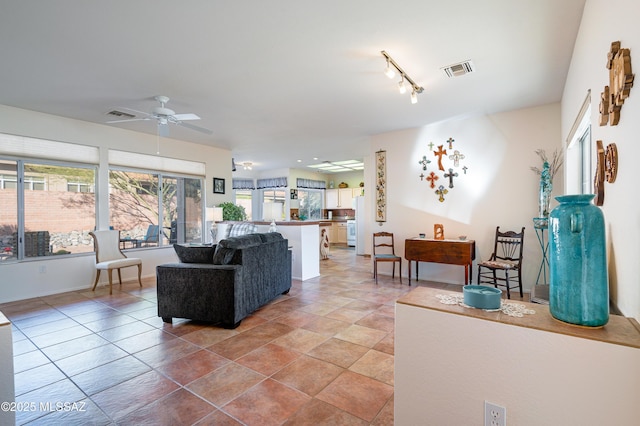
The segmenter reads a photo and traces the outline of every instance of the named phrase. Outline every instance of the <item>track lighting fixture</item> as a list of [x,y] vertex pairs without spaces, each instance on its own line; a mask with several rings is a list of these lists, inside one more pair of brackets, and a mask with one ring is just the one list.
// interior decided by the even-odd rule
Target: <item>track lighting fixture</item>
[[387,63],[387,67],[384,72],[389,78],[393,78],[395,74],[394,67],[400,75],[401,79],[398,84],[398,88],[400,93],[406,93],[407,89],[406,87],[405,80],[410,84],[412,90],[411,95],[411,103],[413,104],[417,103],[417,94],[423,92],[424,88],[416,84],[414,80],[409,77],[404,71],[390,56],[384,49],[381,53],[385,58]]
[[250,162],[244,162],[243,165],[243,169],[246,170],[252,170],[252,163]]

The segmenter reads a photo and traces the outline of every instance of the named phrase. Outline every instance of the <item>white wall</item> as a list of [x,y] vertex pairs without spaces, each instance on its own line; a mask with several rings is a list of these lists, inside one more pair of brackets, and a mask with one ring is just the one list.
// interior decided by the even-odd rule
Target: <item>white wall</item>
[[618,178],[614,184],[605,184],[605,200],[602,208],[605,218],[608,246],[609,277],[612,300],[624,315],[640,319],[640,275],[637,267],[640,256],[640,204],[636,198],[638,178],[635,174],[637,160],[640,156],[640,145],[637,138],[640,133],[640,88],[637,80],[622,108],[620,121],[617,126],[599,126],[599,108],[600,94],[608,83],[608,70],[604,67],[611,42],[620,40],[622,47],[631,49],[631,64],[637,70],[640,65],[640,27],[638,23],[640,3],[632,0],[587,0],[563,95],[561,111],[562,141],[566,139],[588,90],[591,90],[591,105],[592,141],[602,140],[605,146],[610,143],[616,143],[619,156]]
[[[433,237],[433,224],[444,224],[445,238],[456,238],[461,234],[476,241],[476,261],[487,259],[492,252],[496,226],[516,231],[525,226],[524,281],[525,290],[534,285],[541,261],[541,250],[533,228],[532,218],[538,215],[537,199],[539,178],[529,167],[542,165],[534,150],[541,148],[551,153],[560,142],[560,104],[551,104],[543,106],[497,114],[455,119],[419,128],[386,133],[371,137],[370,157],[375,160],[375,151],[387,150],[387,221],[381,227],[376,223],[370,224],[371,233],[380,230],[393,232],[396,239],[396,252],[404,255],[404,240],[424,233],[429,237]],[[439,146],[451,137],[455,139],[454,147],[466,156],[464,163],[470,168],[465,176],[459,168],[459,176],[442,203],[427,182],[420,180],[421,167],[417,162],[426,154],[433,160],[427,172],[434,166],[436,158],[427,147],[430,141]],[[430,264],[420,265],[420,278],[444,282],[463,284],[464,268],[457,266]],[[561,178],[554,181],[554,194],[562,194]],[[375,167],[369,167],[366,171],[374,183]],[[374,209],[375,196],[367,198],[368,205]],[[474,263],[473,274],[475,284],[477,276],[477,269]],[[449,184],[441,177],[437,183]],[[406,271],[406,262],[403,266],[403,275]]]
[[[106,125],[101,125],[44,114],[0,105],[0,132],[11,134],[101,147],[101,166],[105,165],[107,148],[154,155],[158,149],[156,136],[129,131]],[[13,263],[0,263],[0,303],[91,287],[95,278],[94,257],[93,252],[85,255],[61,258],[39,258]],[[231,183],[231,151],[161,137],[160,144],[160,156],[205,162],[206,173],[204,192],[207,207],[232,200]],[[173,248],[137,250],[134,255],[143,259],[143,276],[155,276],[155,265],[176,260]],[[106,228],[108,224],[108,191],[105,180],[100,179],[97,193],[100,199],[99,227]],[[227,179],[227,190],[225,195],[212,193],[212,180],[213,176]],[[133,268],[125,268],[123,272],[123,279],[135,279],[137,271]]]
[[[538,327],[527,327],[527,318],[521,318],[523,327],[504,322],[498,317],[482,320],[444,307],[444,311],[396,303],[395,369],[395,423],[401,425],[484,425],[484,400],[506,408],[506,425],[638,425],[638,396],[640,392],[640,348],[577,337],[563,333],[564,326],[550,318],[547,307],[539,306],[532,317],[540,317],[538,321],[531,319]],[[611,329],[611,339],[626,336],[631,345],[637,341],[637,334],[622,329],[619,324]],[[558,327],[554,332],[544,330]]]

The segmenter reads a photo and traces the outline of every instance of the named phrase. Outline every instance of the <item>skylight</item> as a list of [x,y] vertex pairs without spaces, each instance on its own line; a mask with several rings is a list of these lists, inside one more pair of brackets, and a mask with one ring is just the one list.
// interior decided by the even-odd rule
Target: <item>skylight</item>
[[334,173],[341,172],[347,172],[364,169],[364,164],[362,161],[354,160],[345,160],[341,161],[333,161],[335,162],[325,161],[319,164],[309,165],[308,167],[316,169],[319,171]]

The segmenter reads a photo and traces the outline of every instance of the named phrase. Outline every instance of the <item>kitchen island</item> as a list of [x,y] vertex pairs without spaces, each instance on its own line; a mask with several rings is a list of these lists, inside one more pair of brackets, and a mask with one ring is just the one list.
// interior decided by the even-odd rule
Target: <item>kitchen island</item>
[[[276,223],[277,232],[281,233],[288,241],[288,244],[292,253],[292,278],[303,281],[320,275],[320,269],[319,264],[320,260],[319,247],[320,241],[319,237],[320,221],[280,221]],[[260,221],[253,221],[260,233],[265,233],[269,231],[270,226],[270,222]],[[218,238],[222,239],[226,232],[227,225],[234,222],[221,222],[217,224],[218,230]]]

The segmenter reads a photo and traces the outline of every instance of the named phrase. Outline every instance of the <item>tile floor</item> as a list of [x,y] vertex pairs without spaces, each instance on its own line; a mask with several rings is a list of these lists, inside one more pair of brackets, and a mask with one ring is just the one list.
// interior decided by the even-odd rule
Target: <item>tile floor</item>
[[[354,255],[353,249],[332,248],[330,259],[321,262],[321,276],[304,282],[294,281],[290,293],[275,300],[244,320],[236,330],[228,330],[207,324],[175,319],[170,326],[157,317],[155,279],[144,280],[142,289],[134,282],[115,287],[113,295],[104,287],[3,304],[0,309],[13,323],[16,403],[33,403],[37,410],[17,412],[17,424],[115,425],[392,425],[394,385],[394,301],[411,288],[381,274],[378,285],[373,281],[369,259]],[[420,281],[420,285],[429,285],[460,291],[460,286]],[[62,409],[56,409],[56,403],[62,403]]]

